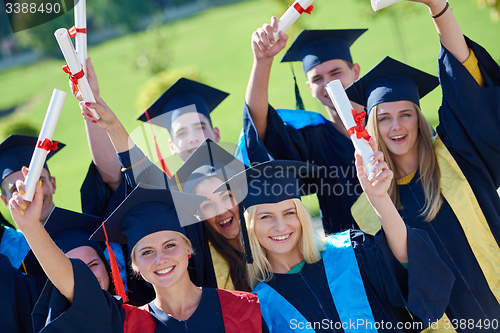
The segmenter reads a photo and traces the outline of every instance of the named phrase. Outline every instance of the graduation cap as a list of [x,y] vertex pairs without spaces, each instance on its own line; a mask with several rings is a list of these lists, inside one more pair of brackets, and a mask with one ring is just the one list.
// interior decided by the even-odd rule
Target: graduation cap
[[[13,134],[11,135],[0,144],[0,163],[1,181],[2,181],[11,174],[21,170],[23,166],[28,166],[31,160],[33,153],[38,141],[37,137]],[[66,144],[58,143],[58,148],[49,152],[47,156],[47,160],[63,148]],[[44,168],[48,169],[47,165],[44,163]]]
[[184,78],[180,78],[157,99],[138,119],[144,122],[149,122],[164,127],[170,132],[172,123],[181,115],[191,112],[196,112],[204,115],[210,120],[210,114],[229,94],[201,83]]
[[130,250],[136,245],[139,240],[148,235],[159,231],[168,230],[180,232],[185,235],[184,226],[187,221],[192,221],[193,213],[206,198],[201,196],[178,192],[140,183],[135,188],[106,220],[103,225],[91,237],[92,240],[114,242],[123,244],[127,244]]
[[306,73],[312,68],[326,61],[334,59],[341,59],[346,60],[352,63],[352,58],[350,52],[350,47],[358,37],[359,37],[368,29],[350,29],[348,30],[303,30],[295,40],[286,53],[281,61],[282,62],[302,61],[304,70]]
[[346,89],[346,92],[350,100],[362,105],[366,105],[368,113],[375,106],[381,103],[407,100],[419,105],[419,100],[439,85],[439,81],[437,77],[426,73],[389,57],[386,57],[378,64],[361,78]]
[[[65,253],[79,247],[86,246],[92,247],[96,251],[103,261],[105,261],[102,245],[96,241],[88,240],[93,233],[102,224],[102,218],[86,214],[79,213],[56,207],[55,207],[47,219],[44,228],[57,246]],[[31,249],[24,260],[21,270],[33,275],[45,277],[46,275],[38,262]]]
[[199,146],[184,163],[174,176],[170,180],[169,188],[182,192],[191,193],[196,185],[203,180],[207,178],[217,176],[224,182],[236,174],[245,170],[246,166],[231,154],[218,145],[218,144],[207,138]]

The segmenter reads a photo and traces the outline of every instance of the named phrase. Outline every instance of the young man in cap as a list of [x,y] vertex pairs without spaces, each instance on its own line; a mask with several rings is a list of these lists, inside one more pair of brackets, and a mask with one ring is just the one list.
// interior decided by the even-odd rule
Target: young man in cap
[[[304,30],[297,38],[285,55],[281,62],[302,61],[307,80],[307,84],[313,96],[324,105],[330,117],[329,121],[317,113],[289,111],[279,113],[268,104],[268,87],[271,67],[274,57],[285,47],[288,36],[280,31],[280,41],[274,42],[273,32],[277,31],[278,25],[277,17],[272,17],[272,25],[266,24],[252,34],[252,48],[254,55],[254,62],[245,98],[244,125],[247,151],[251,162],[262,162],[271,158],[285,160],[297,160],[316,164],[323,167],[324,173],[313,180],[315,185],[322,213],[324,227],[327,232],[335,232],[351,227],[350,207],[362,191],[357,180],[354,162],[354,149],[347,133],[326,91],[326,84],[338,78],[346,88],[359,78],[360,66],[352,62],[349,47],[367,29],[347,30]],[[362,110],[362,105],[353,105],[353,109]],[[304,123],[299,119],[304,115],[309,119]]]
[[[6,206],[14,193],[16,192],[16,180],[25,180],[21,169],[29,165],[34,150],[37,144],[38,138],[24,135],[11,135],[0,144],[0,163],[1,181],[0,185],[1,191],[0,197]],[[6,226],[4,228],[2,237],[0,243],[0,253],[5,255],[10,259],[13,266],[18,268],[29,250],[29,247],[21,232]],[[56,190],[56,179],[50,173],[46,164],[45,164],[41,174],[40,179],[43,191],[43,204],[40,217],[40,221],[43,225],[54,207],[53,196]],[[57,152],[65,146],[60,142],[57,149],[49,152],[47,159],[51,158]]]

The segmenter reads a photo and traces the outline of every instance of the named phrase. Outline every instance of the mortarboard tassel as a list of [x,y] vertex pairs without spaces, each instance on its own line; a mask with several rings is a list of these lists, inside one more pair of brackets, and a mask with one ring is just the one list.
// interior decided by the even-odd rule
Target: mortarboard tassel
[[293,76],[295,89],[296,105],[296,109],[305,110],[304,104],[302,99],[300,93],[297,82],[296,77],[294,71],[292,62],[289,62],[292,72]]
[[243,241],[243,246],[247,263],[252,265],[253,261],[253,257],[251,251],[248,235],[247,230],[242,203],[239,203],[238,205],[240,217],[241,233],[242,231]]
[[120,274],[117,263],[116,258],[109,243],[109,242],[105,226],[103,221],[102,226],[106,239],[105,243],[108,250],[109,258],[110,258],[110,262],[112,277],[113,284],[114,284],[117,296],[122,297],[123,303],[126,303],[128,300],[122,280]]
[[167,176],[169,179],[173,176],[172,175],[167,167],[163,158],[161,152],[157,143],[157,140],[153,130],[148,111],[146,108],[145,113],[147,120],[150,125],[152,134],[153,134],[153,139],[155,146],[156,153],[161,165],[163,171]]

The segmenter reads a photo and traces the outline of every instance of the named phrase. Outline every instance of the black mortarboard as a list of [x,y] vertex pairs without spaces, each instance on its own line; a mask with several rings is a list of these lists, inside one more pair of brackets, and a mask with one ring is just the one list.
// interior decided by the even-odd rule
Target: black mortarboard
[[225,183],[218,187],[214,192],[218,192],[227,188],[231,189],[234,196],[238,202],[242,202],[245,210],[252,206],[259,204],[276,203],[286,200],[295,198],[299,198],[303,195],[309,195],[308,188],[301,180],[302,177],[312,177],[314,172],[320,170],[318,166],[308,163],[293,161],[287,161],[275,160],[262,163],[247,169],[234,176]]
[[304,70],[306,73],[312,68],[326,61],[334,59],[342,59],[353,63],[350,51],[350,47],[358,37],[362,35],[368,29],[351,29],[349,30],[303,30],[295,40],[286,53],[281,61],[282,62],[302,61]]
[[219,176],[224,183],[231,177],[240,172],[245,170],[245,165],[217,144],[210,139],[206,139],[190,156],[184,163],[174,176],[170,180],[170,188],[183,192],[190,193],[197,184],[204,179],[215,176]]
[[[11,135],[0,144],[0,162],[1,182],[8,176],[13,173],[21,170],[23,166],[29,166],[33,153],[38,141],[37,137],[13,134]],[[51,157],[65,146],[64,144],[58,142],[58,149],[50,151],[47,156],[47,160]],[[44,168],[48,169],[47,165],[44,163]]]
[[[102,247],[100,243],[89,239],[90,237],[101,224],[104,219],[86,214],[79,213],[56,207],[55,207],[47,219],[44,227],[49,235],[57,246],[65,253],[82,246],[88,246],[94,248],[103,261],[105,259]],[[30,274],[38,276],[46,276],[39,264],[31,249],[26,256],[23,262],[24,267],[20,268]]]
[[[193,213],[206,198],[206,197],[172,191],[140,183],[126,198],[120,205],[107,219],[104,224],[109,242],[128,244],[129,250],[133,248],[139,240],[148,235],[159,231],[168,230],[176,231],[185,235],[184,226],[187,222],[192,223]],[[91,237],[92,240],[102,241],[106,241],[106,236],[102,225]]]
[[350,100],[367,107],[369,113],[373,107],[381,103],[407,100],[419,105],[419,100],[439,85],[438,78],[386,56],[379,64],[378,64],[361,78],[346,89],[346,92]]
[[210,120],[210,114],[229,94],[201,83],[184,78],[181,78],[164,92],[138,119],[144,122],[148,122],[148,116],[152,123],[164,127],[170,132],[172,123],[177,118],[185,113],[196,112],[203,114]]

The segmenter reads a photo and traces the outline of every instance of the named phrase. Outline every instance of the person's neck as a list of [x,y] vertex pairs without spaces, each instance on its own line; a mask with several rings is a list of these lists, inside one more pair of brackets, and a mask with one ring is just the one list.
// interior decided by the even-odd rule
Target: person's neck
[[240,252],[243,252],[243,248],[239,237],[236,238],[228,240],[229,244],[236,250]]
[[394,163],[394,176],[395,180],[399,180],[407,176],[417,170],[419,165],[418,158],[418,149],[413,149],[413,150],[403,155],[395,155],[391,156]]
[[159,288],[155,286],[156,297],[153,303],[164,312],[176,319],[182,321],[189,319],[198,307],[201,297],[202,291],[201,287],[198,287],[193,284],[186,273],[186,277],[182,279],[176,284],[167,288]]
[[274,273],[282,274],[286,274],[293,268],[299,264],[300,262],[304,260],[303,254],[299,251],[294,251],[284,254],[277,254],[268,252],[267,257]]

